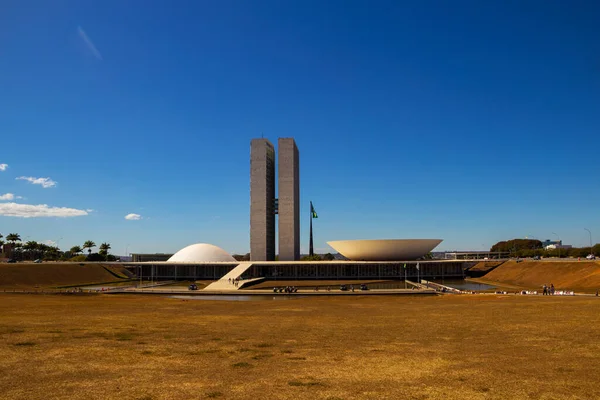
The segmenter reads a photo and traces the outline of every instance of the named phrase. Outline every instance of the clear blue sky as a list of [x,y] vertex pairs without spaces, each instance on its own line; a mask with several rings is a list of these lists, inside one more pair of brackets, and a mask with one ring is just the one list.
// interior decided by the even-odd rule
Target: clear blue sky
[[[383,238],[443,238],[438,250],[487,248],[497,241],[517,237],[556,238],[555,232],[568,244],[587,245],[587,228],[600,239],[600,160],[600,3],[593,1],[226,1],[37,1],[3,1],[0,16],[0,156],[0,180],[0,233],[19,232],[23,239],[59,241],[64,250],[87,239],[111,242],[114,252],[171,252],[191,243],[207,241],[237,254],[249,251],[249,144],[252,137],[295,137],[301,154],[302,250],[308,249],[308,203],[312,200],[320,217],[315,222],[315,249],[328,252],[327,240]],[[140,214],[140,220],[125,220],[127,214]]]

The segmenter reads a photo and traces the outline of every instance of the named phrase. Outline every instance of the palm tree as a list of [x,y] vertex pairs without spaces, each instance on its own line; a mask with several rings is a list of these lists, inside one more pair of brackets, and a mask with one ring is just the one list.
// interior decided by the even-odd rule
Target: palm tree
[[76,255],[77,255],[83,251],[81,247],[82,246],[75,245],[77,246],[73,246],[70,250],[70,253]]
[[92,250],[91,249],[97,245],[93,242],[94,241],[89,240],[85,242],[82,247],[84,249],[88,249],[88,255],[90,255]]
[[99,253],[103,255],[108,255],[108,249],[109,251],[111,247],[109,243],[102,243],[99,247]]
[[22,248],[28,253],[28,258],[31,259],[37,258],[37,250],[40,248],[38,243],[35,241],[27,241],[23,246]]
[[21,240],[21,238],[19,234],[15,233],[11,233],[6,236],[6,240],[12,243],[13,244],[16,242],[20,242]]
[[57,248],[59,247],[51,246],[45,251],[45,257],[50,258],[48,259],[54,260],[58,259],[60,255],[60,250]]

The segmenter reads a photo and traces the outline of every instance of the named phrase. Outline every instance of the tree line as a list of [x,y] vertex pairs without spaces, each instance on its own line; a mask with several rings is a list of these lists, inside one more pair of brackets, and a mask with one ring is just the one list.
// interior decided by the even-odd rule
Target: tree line
[[[93,241],[89,240],[85,241],[81,246],[77,245],[72,247],[67,251],[61,251],[57,246],[49,245],[35,241],[28,241],[23,243],[21,236],[17,233],[11,233],[4,236],[0,233],[0,246],[5,254],[4,248],[5,240],[11,244],[12,252],[11,257],[18,261],[31,261],[35,260],[58,261],[116,261],[118,258],[108,253],[112,246],[106,241],[99,246]],[[99,252],[91,252],[96,246]],[[82,253],[87,252],[87,255]]]
[[600,244],[596,244],[592,247],[580,247],[549,249],[548,250],[544,249],[543,244],[540,240],[530,239],[514,239],[506,241],[501,241],[495,244],[491,247],[490,252],[505,252],[514,257],[533,257],[537,256],[542,257],[579,258],[583,258],[590,254],[600,255]]

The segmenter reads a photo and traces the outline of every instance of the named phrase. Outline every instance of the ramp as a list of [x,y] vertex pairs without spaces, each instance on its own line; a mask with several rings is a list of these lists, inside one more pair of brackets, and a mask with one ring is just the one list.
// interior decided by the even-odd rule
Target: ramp
[[241,277],[243,273],[247,270],[252,266],[252,262],[242,262],[228,273],[221,278],[217,281],[212,283],[202,290],[205,291],[224,291],[239,290],[242,286],[246,282],[240,279],[236,287],[235,280]]
[[427,287],[427,286],[420,283],[409,281],[411,280],[406,280],[406,284],[407,283],[411,285],[412,285],[418,289],[431,289]]

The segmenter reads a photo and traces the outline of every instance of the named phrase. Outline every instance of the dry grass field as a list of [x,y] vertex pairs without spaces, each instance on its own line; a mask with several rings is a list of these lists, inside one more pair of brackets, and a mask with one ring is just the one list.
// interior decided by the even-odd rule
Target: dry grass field
[[540,290],[542,285],[553,283],[557,289],[568,289],[583,292],[593,293],[600,288],[600,262],[594,261],[524,261],[520,262],[508,261],[486,274],[482,278],[474,279],[476,281],[509,287],[535,289]]
[[448,296],[430,297],[374,296],[324,297],[240,302],[185,300],[151,296],[119,295],[2,295],[0,304],[0,399],[21,399],[331,399],[600,399],[600,299],[594,297]]

